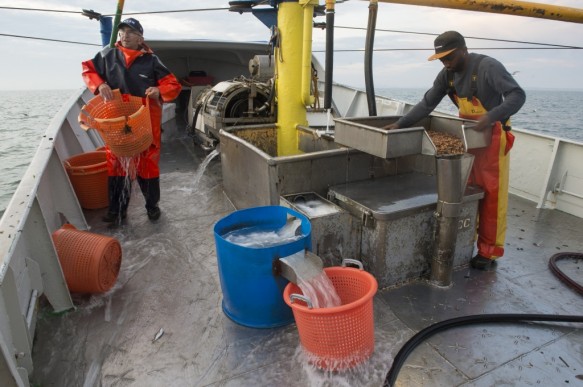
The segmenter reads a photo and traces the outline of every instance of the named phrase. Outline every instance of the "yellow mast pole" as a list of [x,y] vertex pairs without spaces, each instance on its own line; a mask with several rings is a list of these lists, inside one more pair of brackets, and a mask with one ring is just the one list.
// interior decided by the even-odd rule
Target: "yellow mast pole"
[[277,123],[277,149],[278,157],[300,153],[298,149],[297,125],[307,125],[306,105],[310,104],[313,98],[310,94],[312,22],[314,6],[318,4],[318,0],[300,0],[298,1],[286,1],[279,4],[278,15],[278,24],[280,43],[275,53],[276,67],[276,84],[278,104]]
[[522,1],[505,1],[483,0],[377,0],[381,2],[434,7],[455,9],[472,11],[504,14],[547,19],[566,22],[583,23],[583,9],[551,5],[547,4]]

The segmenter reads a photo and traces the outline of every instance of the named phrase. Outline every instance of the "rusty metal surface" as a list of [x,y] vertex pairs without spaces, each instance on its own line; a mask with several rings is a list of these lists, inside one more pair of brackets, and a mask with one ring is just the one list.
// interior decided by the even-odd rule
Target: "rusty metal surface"
[[559,6],[548,4],[522,1],[482,0],[434,0],[430,1],[424,0],[377,0],[381,2],[411,5],[416,5],[472,11],[503,14],[546,19],[568,22],[579,23],[583,23],[583,9]]

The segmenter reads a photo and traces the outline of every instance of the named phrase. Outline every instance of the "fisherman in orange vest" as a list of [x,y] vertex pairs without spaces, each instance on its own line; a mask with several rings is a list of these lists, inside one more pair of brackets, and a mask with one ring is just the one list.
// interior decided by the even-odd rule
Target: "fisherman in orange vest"
[[[161,212],[158,205],[160,199],[159,166],[161,139],[161,129],[162,103],[174,100],[180,94],[181,86],[176,78],[144,42],[143,29],[139,21],[133,18],[127,18],[119,24],[119,40],[113,48],[106,47],[92,59],[82,63],[83,70],[82,75],[87,87],[95,94],[101,95],[105,101],[113,98],[112,89],[119,89],[121,93],[150,99],[150,113],[153,141],[149,148],[140,154],[137,166],[137,180],[146,202],[147,217],[153,221],[159,219]],[[106,146],[108,172],[109,210],[102,220],[108,223],[120,223],[126,216],[131,190],[131,180],[126,177],[126,172],[117,156]]]
[[493,132],[489,147],[468,150],[475,158],[468,183],[480,186],[484,191],[484,198],[480,201],[477,234],[477,254],[471,259],[470,264],[474,269],[486,270],[490,268],[497,258],[503,256],[505,236],[507,226],[506,219],[508,200],[509,153],[514,141],[514,136],[511,132],[510,117],[519,111],[526,99],[524,91],[500,62],[493,58],[475,53],[468,53],[464,37],[456,31],[447,31],[437,37],[434,42],[435,54],[431,55],[428,60],[439,59],[444,66],[435,79],[433,85],[425,94],[422,100],[395,123],[387,126],[386,129],[406,128],[416,123],[431,113],[447,94],[459,109],[459,117],[477,120],[475,131],[481,131],[491,127]]

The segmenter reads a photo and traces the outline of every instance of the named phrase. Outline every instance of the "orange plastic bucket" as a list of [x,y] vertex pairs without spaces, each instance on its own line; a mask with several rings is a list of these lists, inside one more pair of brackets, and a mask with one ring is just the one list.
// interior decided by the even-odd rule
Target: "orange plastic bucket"
[[99,209],[108,207],[109,202],[108,195],[106,156],[106,151],[94,151],[77,155],[70,158],[65,161],[64,165],[72,185],[82,208],[89,209]]
[[289,283],[284,290],[284,300],[291,307],[298,330],[301,344],[310,362],[319,368],[337,371],[347,369],[363,362],[371,356],[374,351],[374,329],[373,298],[376,293],[378,286],[376,279],[370,274],[362,270],[346,267],[331,267],[323,269],[331,281],[341,300],[342,306],[327,308],[309,308],[305,302],[290,299],[293,294],[303,295],[301,289],[295,284]]
[[52,237],[70,293],[102,293],[112,288],[117,279],[121,265],[122,252],[119,242],[113,238],[76,229],[73,225],[66,224],[53,233]]

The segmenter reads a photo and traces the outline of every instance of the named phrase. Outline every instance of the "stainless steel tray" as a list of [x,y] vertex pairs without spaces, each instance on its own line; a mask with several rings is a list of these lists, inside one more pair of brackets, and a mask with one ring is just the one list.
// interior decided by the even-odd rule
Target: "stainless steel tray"
[[[435,114],[430,116],[429,122],[425,121],[424,126],[426,130],[432,130],[450,134],[463,140],[465,150],[486,147],[491,144],[492,129],[490,128],[481,131],[477,131],[474,129],[476,121],[454,117],[443,116],[439,114]],[[428,137],[424,139],[423,154],[435,154],[433,149],[430,149],[433,147]]]
[[366,117],[335,119],[335,133],[334,138],[336,143],[354,148],[375,156],[385,158],[392,158],[421,153],[423,140],[424,131],[424,127],[414,127],[403,129],[386,130],[381,128],[394,122],[400,117],[396,116],[385,116],[383,117]]

